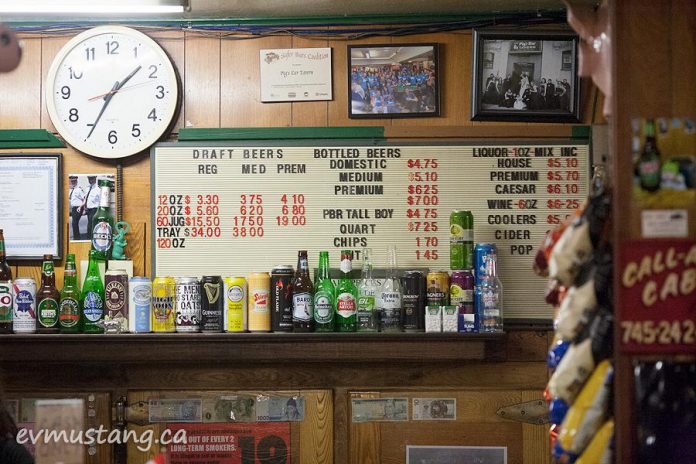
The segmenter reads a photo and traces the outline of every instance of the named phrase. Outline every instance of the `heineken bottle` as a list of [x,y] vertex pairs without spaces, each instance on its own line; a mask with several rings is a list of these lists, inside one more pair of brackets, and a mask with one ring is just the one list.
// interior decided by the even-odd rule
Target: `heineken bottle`
[[317,275],[315,279],[314,311],[315,329],[316,332],[334,332],[334,310],[335,288],[333,283],[329,275],[329,255],[327,251],[320,251],[319,264]]
[[60,295],[55,285],[55,275],[53,259],[52,255],[48,254],[43,256],[41,282],[41,286],[36,295],[37,307],[38,333],[58,333],[59,329],[58,322],[58,307]]
[[74,254],[68,254],[66,260],[64,272],[64,284],[60,293],[59,314],[59,327],[61,333],[79,333],[80,329],[80,308],[79,304],[80,298],[80,293],[78,285],[77,274]]
[[87,333],[103,333],[104,329],[98,323],[104,319],[104,299],[105,295],[99,269],[100,253],[96,250],[91,250],[89,257],[89,266],[80,297],[80,305],[82,332]]
[[114,222],[109,210],[110,206],[110,201],[111,181],[107,179],[99,179],[98,183],[100,190],[100,201],[99,206],[93,218],[93,229],[91,232],[91,250],[97,251],[96,259],[103,261],[110,259],[113,245],[113,240]]
[[380,288],[379,284],[374,280],[372,275],[373,267],[371,260],[372,252],[371,248],[364,248],[362,252],[363,260],[362,275],[358,290],[359,295],[357,313],[357,332],[377,332],[379,327],[378,313],[375,308],[375,297]]
[[341,278],[336,288],[336,330],[339,332],[355,332],[357,327],[357,312],[358,290],[350,275],[352,268],[352,251],[348,250],[341,250],[341,262],[340,266],[341,272]]

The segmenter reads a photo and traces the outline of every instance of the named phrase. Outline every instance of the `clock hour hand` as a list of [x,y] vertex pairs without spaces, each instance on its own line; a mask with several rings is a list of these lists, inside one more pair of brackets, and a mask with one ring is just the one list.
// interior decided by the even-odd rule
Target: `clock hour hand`
[[113,92],[117,90],[120,86],[118,81],[116,81],[113,86],[111,92],[104,96],[104,103],[96,119],[92,125],[91,123],[91,128],[87,136],[88,139],[92,134],[96,127],[106,108],[110,102],[114,94]]

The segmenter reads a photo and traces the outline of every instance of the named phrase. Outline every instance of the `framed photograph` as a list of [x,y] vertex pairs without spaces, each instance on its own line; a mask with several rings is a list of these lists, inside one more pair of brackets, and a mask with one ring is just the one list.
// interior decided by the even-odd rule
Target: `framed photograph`
[[0,226],[3,229],[7,256],[9,260],[41,260],[44,254],[52,254],[57,260],[62,257],[63,210],[62,205],[62,155],[58,153],[2,153],[0,157]]
[[438,57],[438,43],[429,44],[400,44],[354,45],[348,46],[348,67],[350,71],[350,79],[348,91],[349,111],[349,118],[386,118],[409,117],[431,117],[440,115],[440,79]]
[[70,227],[69,228],[69,241],[74,242],[90,242],[92,237],[93,219],[99,206],[101,197],[101,190],[98,185],[98,181],[103,178],[107,179],[111,181],[111,191],[109,200],[110,208],[110,213],[112,218],[116,218],[115,174],[69,174],[68,178],[69,182],[67,194],[67,200],[69,204]]
[[472,120],[485,121],[556,122],[580,122],[580,88],[577,74],[578,36],[570,32],[550,32],[488,31],[474,30],[472,104]]
[[440,464],[463,463],[498,464],[507,464],[507,447],[469,446],[418,446],[408,445],[407,449],[406,464]]

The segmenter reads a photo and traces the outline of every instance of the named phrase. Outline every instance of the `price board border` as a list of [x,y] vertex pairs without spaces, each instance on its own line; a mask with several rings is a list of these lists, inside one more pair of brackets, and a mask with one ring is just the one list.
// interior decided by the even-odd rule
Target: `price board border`
[[[156,218],[156,195],[155,191],[156,175],[157,150],[163,148],[204,147],[212,147],[224,149],[239,147],[302,147],[311,148],[340,146],[345,147],[450,147],[474,147],[528,145],[537,146],[574,145],[586,147],[588,155],[587,172],[588,186],[592,175],[593,167],[593,156],[591,130],[587,136],[571,137],[557,137],[545,139],[504,138],[498,139],[463,139],[443,141],[400,141],[370,138],[360,139],[303,139],[299,140],[255,139],[220,141],[212,140],[208,141],[202,140],[179,142],[161,142],[152,146],[150,150],[150,216],[151,224],[155,224]],[[519,328],[544,329],[552,328],[553,318],[537,318],[533,317],[523,318],[516,318],[504,317],[505,323]],[[157,254],[156,239],[156,228],[151,225],[151,259],[150,268],[152,277],[156,276],[156,258]]]

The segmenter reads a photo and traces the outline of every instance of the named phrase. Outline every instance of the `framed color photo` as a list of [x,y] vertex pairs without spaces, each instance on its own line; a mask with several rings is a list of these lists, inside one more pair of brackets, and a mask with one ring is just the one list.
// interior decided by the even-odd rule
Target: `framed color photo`
[[580,121],[579,81],[577,74],[578,38],[575,34],[567,32],[474,31],[472,120],[494,121],[545,122],[576,122]]
[[440,77],[438,64],[438,43],[429,44],[401,44],[355,45],[348,46],[348,67],[350,71],[350,79],[348,91],[349,111],[349,118],[383,118],[440,116]]
[[0,155],[0,227],[4,232],[7,257],[12,260],[41,260],[44,254],[52,254],[54,258],[60,259],[62,252],[63,211],[62,204],[62,155],[58,153],[6,153]]

